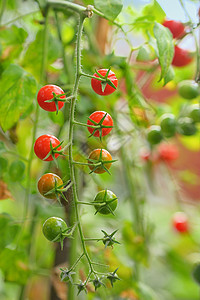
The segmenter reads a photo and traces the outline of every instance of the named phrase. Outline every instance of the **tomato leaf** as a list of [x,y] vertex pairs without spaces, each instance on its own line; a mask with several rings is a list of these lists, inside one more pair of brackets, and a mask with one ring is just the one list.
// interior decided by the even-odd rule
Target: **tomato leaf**
[[174,52],[173,39],[172,35],[169,30],[162,25],[156,22],[155,21],[154,30],[153,28],[154,35],[156,39],[158,51],[158,57],[161,68],[161,72],[160,81],[161,79],[166,77],[173,58]]
[[123,0],[103,0],[105,1],[99,0],[94,0],[94,5],[96,9],[100,11],[108,18],[112,20],[113,20],[118,16],[121,11],[123,6],[122,1]]
[[174,70],[172,66],[169,66],[169,67],[168,71],[164,77],[164,85],[166,85],[169,81],[173,80],[173,79],[175,75],[175,74]]
[[164,19],[166,15],[165,13],[159,4],[156,0],[153,0],[152,2],[144,7],[142,12],[144,16],[148,16],[149,19],[149,17],[151,18],[155,18],[153,19],[159,22],[160,22]]
[[0,101],[0,125],[4,131],[10,129],[19,119],[21,114],[23,114],[32,103],[33,98],[35,97],[37,85],[35,79],[22,68],[18,65],[10,64],[7,69],[3,72],[0,84],[0,90],[2,91]]

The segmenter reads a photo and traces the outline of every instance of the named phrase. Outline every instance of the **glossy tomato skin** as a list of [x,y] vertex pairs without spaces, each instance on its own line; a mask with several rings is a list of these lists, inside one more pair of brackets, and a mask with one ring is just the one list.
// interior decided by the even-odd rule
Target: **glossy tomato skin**
[[[106,116],[102,124],[102,125],[109,126],[113,126],[113,121],[111,116],[107,113],[103,111],[94,111],[89,117],[88,121],[87,122],[88,125],[95,125],[89,119],[90,119],[96,122],[98,124],[105,115],[106,113]],[[111,132],[112,128],[102,128],[102,137],[107,135]],[[93,136],[98,137],[100,136],[100,131],[98,130],[96,130]],[[88,127],[88,131],[92,134],[94,130],[94,128]]]
[[179,151],[176,145],[172,144],[163,143],[158,146],[158,148],[159,158],[165,161],[166,162],[170,162],[176,160],[179,156]]
[[172,220],[173,226],[174,229],[178,232],[182,234],[184,233],[188,233],[189,231],[189,227],[187,215],[183,212],[178,212],[176,213],[175,213]]
[[193,59],[193,57],[192,57],[190,52],[187,50],[181,48],[177,46],[175,46],[174,51],[174,56],[172,61],[172,65],[178,67],[182,67],[187,65],[191,63]]
[[[63,219],[56,217],[50,217],[44,222],[42,230],[45,237],[50,241],[59,242],[61,239],[62,233],[66,230],[68,229],[67,225]],[[55,238],[58,237],[57,239]]]
[[[88,163],[91,163],[90,159],[92,160],[96,160],[98,161],[100,157],[100,155],[101,149],[96,149],[94,150],[93,150],[90,154],[88,158]],[[112,157],[108,151],[104,149],[102,149],[102,160],[105,161],[111,161],[112,159]],[[107,172],[102,168],[104,167],[100,166],[94,171],[94,173],[101,174]],[[103,165],[107,168],[105,169],[110,169],[112,163],[105,163],[105,165]],[[90,170],[93,171],[95,167],[94,167],[91,165],[89,165]]]
[[47,173],[40,177],[39,181],[38,182],[38,189],[41,195],[45,197],[45,198],[52,199],[57,199],[56,196],[55,192],[50,193],[52,194],[44,195],[48,192],[54,188],[55,188],[55,183],[57,183],[57,187],[61,186],[63,183],[62,179],[57,175],[52,173]]
[[[105,203],[105,205],[95,204],[94,205],[95,208],[98,213],[106,215],[111,213],[112,210],[112,212],[116,209],[118,202],[117,197],[112,191],[108,190],[107,191],[103,190],[99,192],[98,192],[94,200],[95,202],[104,203]],[[106,198],[105,196],[106,193]],[[110,210],[108,209],[110,208]],[[114,199],[116,200],[113,200]],[[109,205],[109,208],[108,207]]]
[[[53,147],[54,148],[60,144],[60,142],[55,136],[46,134],[39,137],[35,142],[34,147],[34,151],[37,156],[42,160],[44,160],[44,159],[50,151],[50,141]],[[52,155],[51,155],[44,161],[52,161],[53,159]],[[59,153],[55,153],[55,157],[56,159],[59,155]],[[61,150],[61,146],[56,150]]]
[[162,115],[161,119],[160,120],[160,124],[162,132],[164,136],[169,138],[170,137],[174,136],[176,132],[176,123],[175,116],[172,114],[167,114],[169,113]]
[[168,28],[171,32],[173,36],[174,39],[178,39],[182,37],[185,33],[185,27],[180,21],[170,20],[166,20],[168,19],[164,20],[163,25],[164,26]]
[[[39,103],[40,107],[47,111],[53,112],[57,110],[54,102],[45,102],[46,100],[50,100],[54,97],[52,93],[53,91],[56,95],[63,94],[64,94],[64,91],[59,87],[55,85],[44,85],[39,91],[37,97],[38,105]],[[58,107],[59,111],[64,105],[64,102],[62,102],[58,101]],[[65,99],[66,98],[65,95],[60,97],[61,99]]]
[[150,144],[153,145],[160,143],[163,137],[161,130],[161,127],[157,125],[153,125],[149,127],[147,133],[147,139]]
[[189,108],[189,117],[196,123],[200,123],[200,105],[196,103],[196,104],[191,105]]
[[[104,96],[112,94],[115,90],[115,89],[108,84],[107,83],[105,89],[103,92],[101,81],[94,78],[92,78],[91,81],[91,85],[93,90],[98,94]],[[110,79],[117,89],[118,83],[118,81],[116,77],[114,72],[110,71],[108,77],[108,79]],[[108,70],[109,69],[101,69],[97,71],[103,76],[105,76]],[[94,73],[93,76],[98,77],[100,76],[96,73]]]
[[198,83],[192,80],[182,80],[178,85],[178,91],[180,96],[188,100],[194,99],[200,95],[200,89]]

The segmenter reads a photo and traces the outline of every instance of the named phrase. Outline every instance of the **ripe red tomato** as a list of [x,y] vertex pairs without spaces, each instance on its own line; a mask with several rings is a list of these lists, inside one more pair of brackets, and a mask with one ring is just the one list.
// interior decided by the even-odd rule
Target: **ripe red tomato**
[[163,160],[167,162],[169,162],[175,160],[179,157],[179,152],[177,146],[173,144],[171,144],[163,143],[159,145],[158,148],[159,157]]
[[[60,142],[56,137],[52,135],[47,135],[47,134],[39,137],[35,142],[34,147],[34,151],[37,156],[42,160],[43,160],[51,150],[50,145],[50,141],[51,143],[53,148],[57,147],[60,143]],[[46,157],[45,161],[52,161],[53,159],[52,155],[50,155],[47,159]],[[59,153],[54,153],[56,159],[59,155]],[[61,150],[61,146],[60,145],[57,149],[57,151]]]
[[[64,92],[61,88],[55,85],[44,85],[39,91],[37,97],[38,105],[39,103],[40,107],[47,111],[48,111],[52,112],[57,110],[55,102],[44,102],[47,100],[51,100],[54,96],[53,97],[53,92],[57,95],[64,94]],[[64,102],[62,102],[58,101],[58,108],[59,110],[64,106]],[[65,95],[59,97],[62,99],[66,99]]]
[[[88,120],[87,123],[89,125],[100,125],[109,126],[113,126],[113,121],[111,116],[107,113],[103,111],[95,111],[90,115]],[[107,135],[108,134],[109,134],[112,129],[112,127],[110,128],[105,128],[95,129],[91,127],[88,127],[88,131],[96,137],[102,136],[102,137]],[[94,121],[95,122],[90,121],[90,119]],[[103,118],[103,122],[101,121]],[[93,133],[94,131],[94,135]]]
[[[96,168],[95,166],[89,165],[90,170],[94,172],[94,173],[101,174],[106,172],[105,168],[108,169],[110,169],[112,163],[109,163],[109,161],[112,161],[112,157],[108,151],[104,149],[94,149],[90,154],[88,158],[88,163],[96,163],[101,162],[101,165]],[[107,161],[108,161],[108,163],[104,163]]]
[[57,175],[52,173],[49,173],[42,175],[38,182],[38,189],[41,195],[45,197],[45,198],[52,199],[57,199],[56,194],[57,193],[53,192],[47,195],[45,195],[46,193],[55,188],[55,186],[59,187],[60,186],[64,183],[63,182],[61,178]]
[[[105,87],[104,84],[106,84],[101,81],[94,78],[92,78],[91,81],[91,85],[93,89],[97,94],[105,96],[108,95],[112,94],[115,90],[115,88],[111,86],[107,83]],[[108,79],[110,79],[111,80],[115,87],[117,87],[118,83],[118,81],[116,77],[114,72],[110,71],[109,70]],[[105,76],[108,70],[109,69],[101,69],[97,71],[103,76]],[[93,76],[97,77],[101,77],[96,73],[94,73]]]
[[176,212],[173,217],[172,219],[173,227],[174,229],[180,233],[185,233],[189,232],[189,227],[187,215],[183,212]]
[[174,55],[172,63],[172,65],[178,67],[182,67],[187,65],[191,63],[193,59],[192,53],[187,50],[181,48],[177,46],[175,46],[174,51]]
[[185,33],[185,27],[180,21],[170,20],[164,20],[163,25],[164,26],[166,27],[170,30],[172,34],[174,39],[178,39],[182,37]]

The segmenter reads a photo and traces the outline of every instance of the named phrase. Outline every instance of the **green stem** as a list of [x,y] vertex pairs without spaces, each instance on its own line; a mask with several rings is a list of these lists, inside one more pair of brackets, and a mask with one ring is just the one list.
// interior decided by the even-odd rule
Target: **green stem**
[[[200,53],[199,44],[193,28],[191,25],[191,32],[193,36],[195,42],[196,52],[196,68],[195,81],[198,82],[200,81]],[[192,20],[183,2],[183,0],[179,0],[180,4],[184,11],[190,23],[191,24],[192,24]]]
[[2,20],[2,17],[6,7],[6,4],[7,0],[2,0],[1,8],[0,13],[0,25],[3,25],[1,24]]
[[59,1],[55,0],[56,1],[52,0],[48,0],[48,4],[53,7],[58,8],[58,7],[65,8],[71,10],[80,14],[86,11],[86,7],[70,2],[66,1],[58,0]]
[[[32,15],[39,12],[39,10],[35,10],[37,11],[34,11],[27,13],[23,15],[21,15],[1,25],[2,26],[6,26],[19,20],[20,19],[25,17],[29,15]],[[7,0],[3,0],[5,1]]]
[[[74,124],[82,126],[89,127],[97,129],[101,127],[100,125],[90,125],[83,123],[75,121],[74,120]],[[110,127],[111,127],[111,126],[110,125]]]
[[83,240],[87,242],[88,241],[100,241],[104,239],[102,238],[98,238],[100,239],[94,238],[86,238]]
[[[69,164],[71,181],[73,182],[72,188],[74,205],[71,215],[71,222],[72,224],[76,222],[78,223],[78,228],[84,255],[85,255],[91,270],[93,273],[93,267],[85,245],[83,233],[80,221],[80,217],[78,207],[78,199],[76,187],[76,183],[74,166],[73,157],[73,146],[72,148],[73,140],[73,134],[74,120],[75,108],[78,91],[78,87],[80,78],[81,70],[81,41],[84,19],[86,17],[80,14],[79,21],[77,36],[76,49],[76,70],[75,81],[73,91],[74,99],[70,105],[70,115],[69,120],[70,118],[69,137]],[[76,237],[72,241],[70,251],[70,266],[73,262],[76,254]],[[68,290],[68,299],[73,300],[75,299],[74,286],[70,284]]]

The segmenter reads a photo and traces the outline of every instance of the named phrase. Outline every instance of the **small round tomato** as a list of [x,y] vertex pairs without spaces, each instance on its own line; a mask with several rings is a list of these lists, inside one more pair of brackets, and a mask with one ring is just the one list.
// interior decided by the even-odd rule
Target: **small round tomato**
[[[57,147],[60,143],[60,142],[56,137],[52,135],[46,135],[48,134],[44,135],[43,135],[36,139],[34,146],[34,151],[37,156],[42,160],[46,157],[51,150],[50,145],[50,141],[51,143],[53,148]],[[44,160],[46,161],[52,161],[53,159],[52,155],[49,156],[49,157]],[[59,155],[59,153],[54,153],[56,159]],[[60,145],[57,149],[57,151],[59,151],[61,150],[61,146]]]
[[189,109],[189,116],[195,123],[199,123],[200,121],[200,104],[194,104],[190,106]]
[[[95,111],[90,115],[88,120],[87,123],[89,125],[98,125],[109,126],[113,126],[113,121],[111,116],[107,113],[103,111]],[[96,137],[103,136],[101,137],[105,136],[111,132],[112,128],[113,127],[105,128],[95,129],[91,127],[88,127],[88,131],[94,136]],[[103,123],[102,121],[103,118]]]
[[200,92],[199,84],[192,80],[183,80],[185,81],[181,81],[178,85],[178,91],[180,96],[186,99],[190,100],[195,98],[199,96]]
[[52,199],[57,199],[56,194],[55,192],[49,193],[51,194],[45,195],[45,194],[56,187],[58,187],[62,185],[63,183],[62,179],[57,175],[52,173],[47,173],[40,177],[39,181],[38,182],[38,189],[41,195],[45,197],[45,198]]
[[150,144],[154,145],[160,143],[163,137],[162,135],[161,128],[162,127],[155,125],[153,125],[149,127],[147,133],[147,140],[148,140]]
[[103,203],[101,204],[94,204],[94,206],[95,208],[98,213],[106,215],[112,213],[116,209],[118,202],[117,196],[111,191],[109,190],[101,190],[103,191],[98,192],[94,200],[94,202]]
[[172,65],[178,67],[182,67],[187,65],[191,63],[193,59],[192,53],[187,50],[181,48],[177,46],[175,46],[174,51],[174,56],[172,61]]
[[188,136],[194,135],[196,133],[197,129],[193,120],[192,119],[187,117],[183,117],[178,120],[178,132],[183,135]]
[[[55,85],[44,85],[39,91],[37,97],[38,105],[39,103],[40,107],[47,111],[54,112],[52,111],[57,111],[56,105],[55,102],[45,102],[46,100],[50,100],[54,98],[53,92],[54,93],[57,95],[64,94],[64,92],[61,88]],[[58,101],[58,107],[59,111],[64,105],[64,102]],[[64,99],[66,98],[65,95],[61,96],[60,95],[60,99]]]
[[160,120],[160,124],[162,132],[164,136],[169,138],[170,137],[174,136],[176,132],[176,123],[175,116],[172,114],[166,114],[162,115],[162,116]]
[[164,20],[163,24],[162,25],[166,27],[170,30],[172,34],[174,39],[178,39],[182,37],[185,33],[185,27],[180,21],[170,20]]
[[63,235],[67,230],[68,228],[66,223],[63,219],[56,217],[50,217],[44,222],[43,227],[43,233],[46,238],[50,241],[57,242],[61,242],[63,239]]
[[[116,89],[108,84],[109,83],[103,82],[94,78],[91,79],[91,84],[92,88],[97,94],[105,96],[108,95],[112,94],[115,90]],[[107,78],[111,80],[111,81],[117,89],[118,82],[117,77],[116,79],[115,73],[110,70]],[[101,69],[97,71],[103,76],[106,76],[108,69]],[[96,73],[94,73],[93,76],[97,77],[101,77]]]
[[106,172],[106,169],[110,169],[112,163],[109,163],[109,161],[112,161],[112,157],[110,153],[107,150],[103,149],[94,149],[90,154],[88,158],[88,163],[96,164],[99,163],[99,166],[91,165],[89,165],[90,170],[94,172],[94,173],[101,174]]
[[163,160],[167,162],[169,162],[175,160],[179,157],[179,151],[176,145],[172,144],[163,143],[159,145],[158,148],[159,157]]
[[185,233],[189,232],[189,227],[187,215],[183,212],[176,212],[173,217],[172,219],[173,227],[174,229],[180,233]]

